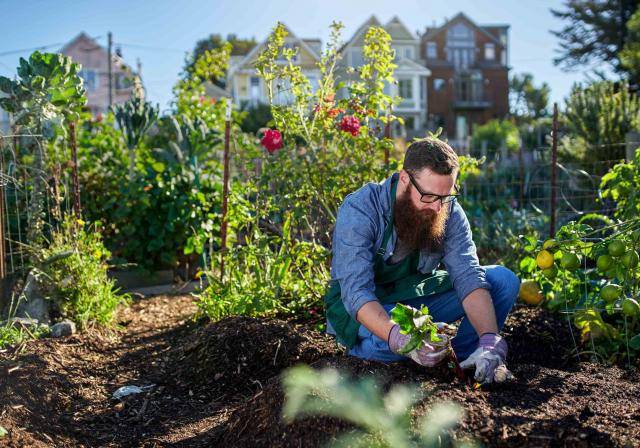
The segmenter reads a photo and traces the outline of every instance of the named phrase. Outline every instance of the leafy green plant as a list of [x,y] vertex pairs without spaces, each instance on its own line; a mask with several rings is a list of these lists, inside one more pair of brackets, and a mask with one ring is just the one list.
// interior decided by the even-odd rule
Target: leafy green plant
[[603,176],[600,187],[602,191],[603,198],[615,201],[617,205],[615,212],[616,217],[624,220],[633,218],[640,214],[640,149],[637,149],[633,160],[626,163],[620,163],[614,166],[608,173]]
[[494,119],[483,125],[478,126],[474,129],[472,137],[472,143],[473,147],[476,151],[483,147],[488,151],[488,154],[497,154],[502,149],[508,152],[515,152],[519,149],[520,143],[520,138],[518,129],[513,122],[506,120],[500,120]]
[[[640,117],[640,102],[635,94],[629,90],[628,82],[615,83],[610,81],[600,81],[584,86],[576,83],[566,101],[566,105],[563,120],[569,134],[577,139],[590,150],[586,151],[584,156],[586,161],[602,160],[604,156],[608,160],[624,159],[624,144],[626,133],[638,129]],[[607,151],[597,150],[603,147],[607,147]]]
[[198,305],[202,313],[215,320],[228,315],[263,315],[286,314],[320,308],[320,302],[329,275],[324,264],[327,256],[327,250],[321,246],[312,242],[298,241],[293,238],[291,232],[291,215],[287,215],[282,228],[282,234],[269,234],[256,225],[248,229],[248,234],[235,245],[231,247],[225,256],[228,278],[220,279],[218,272],[207,272],[209,285],[199,297]]
[[147,131],[155,121],[158,115],[158,106],[154,108],[151,104],[140,97],[135,96],[127,102],[113,106],[113,111],[119,127],[125,139],[129,153],[129,182],[132,183],[134,179],[134,171],[136,155],[135,150]]
[[[318,372],[307,366],[302,365],[286,370],[282,382],[286,397],[282,415],[286,421],[292,422],[295,418],[312,415],[325,415],[335,417],[356,425],[359,429],[343,436],[330,446],[339,447],[391,447],[398,448],[421,447],[439,447],[453,442],[447,434],[465,416],[459,406],[452,403],[438,403],[433,405],[429,414],[419,419],[416,424],[412,426],[411,407],[424,396],[416,386],[394,385],[386,395],[382,396],[379,386],[373,378],[362,379],[356,382],[341,376],[339,372],[333,369],[325,369]],[[471,443],[465,443],[468,448],[475,445]]]
[[40,261],[35,271],[40,285],[46,295],[56,306],[60,314],[74,320],[81,328],[93,323],[112,326],[118,304],[128,303],[129,296],[125,294],[118,294],[115,287],[115,281],[107,276],[107,259],[111,256],[102,241],[99,231],[100,224],[87,225],[72,215],[67,215],[59,230],[54,230],[48,245],[43,248],[34,248],[35,256]]
[[442,338],[438,334],[438,330],[437,326],[433,321],[429,311],[428,307],[424,306],[419,310],[401,303],[399,303],[391,310],[390,317],[393,322],[399,325],[401,333],[412,336],[409,342],[399,353],[405,354],[410,352],[415,349],[419,349],[425,341],[436,343],[441,342]]
[[27,340],[40,338],[50,334],[47,326],[38,326],[31,329],[13,324],[11,320],[8,320],[0,326],[0,349],[12,346],[16,346],[22,342]]
[[20,58],[20,64],[17,70],[18,79],[14,80],[0,76],[0,91],[8,95],[0,99],[0,107],[13,114],[17,133],[25,136],[18,140],[26,155],[23,161],[28,161],[32,180],[27,187],[30,193],[27,239],[30,244],[36,244],[41,241],[46,218],[45,201],[45,161],[46,156],[42,140],[53,140],[57,131],[66,136],[66,125],[71,121],[77,120],[86,101],[82,78],[78,74],[81,66],[72,62],[71,58],[61,54],[43,53],[36,51],[30,55],[29,59]]
[[[525,250],[530,254],[521,259],[520,270],[529,280],[523,284],[536,286],[541,296],[534,301],[552,310],[567,313],[573,318],[573,323],[580,332],[582,346],[589,345],[588,352],[600,360],[630,364],[640,359],[640,308],[633,302],[640,292],[640,271],[638,265],[640,242],[640,220],[636,218],[621,222],[604,216],[592,214],[584,216],[581,221],[568,223],[557,232],[556,237],[541,244],[532,236],[526,237]],[[521,289],[521,298],[528,301],[530,293]]]

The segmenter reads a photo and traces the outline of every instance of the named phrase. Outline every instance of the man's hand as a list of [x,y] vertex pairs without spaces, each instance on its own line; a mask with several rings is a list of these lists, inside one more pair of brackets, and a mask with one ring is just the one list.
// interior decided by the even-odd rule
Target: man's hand
[[486,333],[481,336],[478,347],[467,359],[460,363],[462,369],[475,367],[475,380],[481,383],[486,384],[494,382],[498,383],[515,378],[506,367],[505,362],[507,354],[507,342],[500,336],[493,333]]
[[[441,333],[442,345],[435,346],[425,340],[419,349],[415,349],[404,355],[409,357],[417,363],[423,366],[430,367],[434,367],[445,359],[449,353],[449,348],[448,337]],[[400,333],[400,329],[399,325],[394,325],[389,333],[388,342],[390,348],[394,353],[398,353],[410,341],[411,336]]]

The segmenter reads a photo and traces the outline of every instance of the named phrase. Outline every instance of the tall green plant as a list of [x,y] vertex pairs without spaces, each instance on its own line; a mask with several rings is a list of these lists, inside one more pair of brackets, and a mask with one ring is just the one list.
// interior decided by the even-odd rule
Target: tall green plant
[[624,159],[625,155],[625,138],[627,133],[637,129],[640,124],[640,101],[635,93],[629,91],[628,83],[622,81],[617,85],[609,81],[599,81],[586,86],[575,84],[569,96],[566,100],[566,108],[564,118],[567,130],[571,136],[578,137],[589,150],[585,155],[588,161]]
[[16,81],[0,76],[0,91],[9,96],[0,99],[0,107],[13,114],[18,133],[27,135],[21,139],[21,146],[26,147],[36,174],[32,179],[29,212],[30,219],[27,234],[28,241],[33,244],[41,240],[45,217],[44,186],[45,150],[41,139],[52,140],[56,134],[56,129],[66,135],[66,124],[78,118],[82,107],[86,102],[85,92],[82,79],[78,74],[80,66],[68,57],[61,54],[36,52],[30,55],[28,60],[20,58]]
[[61,314],[70,317],[82,327],[95,323],[112,326],[116,309],[119,304],[128,302],[129,296],[125,294],[118,294],[115,281],[107,276],[107,261],[110,257],[110,253],[104,246],[100,232],[100,223],[87,225],[72,215],[67,215],[60,229],[54,231],[46,248],[34,248],[35,257],[39,260],[37,274],[42,289],[54,303]]
[[112,107],[116,120],[125,140],[129,153],[129,183],[133,183],[136,154],[135,151],[145,134],[156,120],[158,116],[158,106],[154,107],[139,96],[135,96],[128,101],[122,104],[118,104]]

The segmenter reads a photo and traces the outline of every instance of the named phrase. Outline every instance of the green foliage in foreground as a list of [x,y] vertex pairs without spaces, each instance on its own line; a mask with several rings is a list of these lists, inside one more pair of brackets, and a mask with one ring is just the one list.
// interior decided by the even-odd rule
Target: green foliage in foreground
[[[286,396],[283,412],[284,420],[291,422],[296,418],[312,415],[324,415],[338,418],[356,425],[360,430],[341,436],[331,447],[386,447],[401,448],[450,446],[451,441],[448,433],[463,417],[463,412],[458,405],[451,403],[439,403],[434,405],[429,414],[412,424],[411,409],[423,397],[417,386],[394,385],[386,395],[382,395],[381,388],[372,377],[356,381],[344,378],[336,369],[325,369],[317,372],[304,364],[285,371],[283,385]],[[469,447],[476,445],[467,443],[463,445]]]

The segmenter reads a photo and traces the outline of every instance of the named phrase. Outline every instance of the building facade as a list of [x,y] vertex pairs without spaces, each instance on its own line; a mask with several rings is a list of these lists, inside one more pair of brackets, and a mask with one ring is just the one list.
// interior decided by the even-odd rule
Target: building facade
[[[87,97],[87,106],[93,114],[106,113],[109,108],[109,90],[108,51],[83,32],[61,48],[60,53],[70,57],[82,66],[79,74],[83,79]],[[116,52],[112,52],[112,104],[118,104],[123,103],[130,99],[134,89],[134,77],[139,75],[131,67],[124,63],[123,58]]]
[[431,73],[427,87],[429,94],[427,105],[428,113],[427,128],[432,129],[443,128],[443,135],[459,147],[467,147],[468,138],[471,134],[475,125],[483,124],[494,118],[505,118],[509,112],[508,94],[509,90],[508,25],[478,26],[461,12],[439,27],[427,28],[421,38],[421,53]]
[[365,36],[368,29],[373,26],[385,29],[391,38],[391,45],[395,52],[395,62],[397,66],[394,75],[398,83],[386,85],[385,92],[392,97],[398,97],[399,103],[393,110],[394,114],[403,118],[405,122],[404,127],[396,122],[392,134],[408,137],[424,135],[427,115],[427,79],[431,73],[420,57],[420,41],[415,35],[411,33],[401,20],[396,16],[383,26],[375,16],[371,16],[366,22],[361,25],[352,37],[341,49],[342,56],[339,73],[342,78],[347,80],[351,78],[346,69],[350,67],[356,68],[364,64],[363,48],[365,43]]
[[[255,67],[256,60],[266,44],[266,40],[255,47],[246,56],[235,56],[231,58],[227,77],[228,83],[226,88],[231,94],[235,104],[239,106],[254,106],[260,104],[269,104],[268,91],[264,81],[258,74]],[[321,41],[317,39],[306,39],[298,38],[289,28],[285,26],[288,32],[285,42],[285,47],[299,50],[293,62],[301,67],[302,72],[309,80],[313,91],[317,90],[321,75],[318,66],[321,56]],[[290,104],[293,99],[289,86],[282,82],[274,82],[274,104]],[[279,62],[286,63],[284,58]]]

